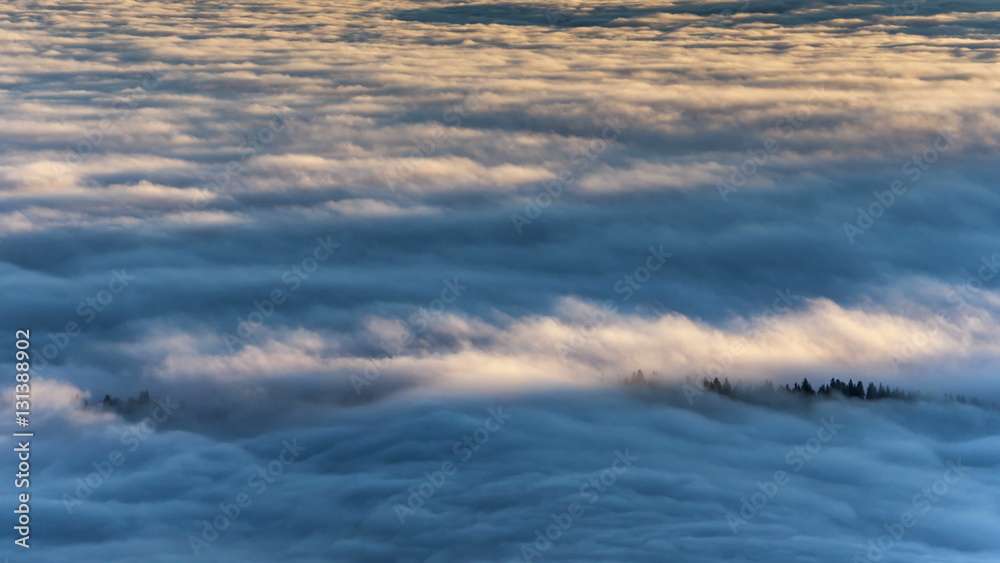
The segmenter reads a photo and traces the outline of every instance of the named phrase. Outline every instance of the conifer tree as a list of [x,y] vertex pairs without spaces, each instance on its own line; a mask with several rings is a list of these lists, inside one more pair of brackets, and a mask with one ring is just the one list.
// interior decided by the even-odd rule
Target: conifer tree
[[816,393],[813,388],[809,382],[807,378],[804,378],[801,385],[801,388],[804,393],[808,395],[812,395]]

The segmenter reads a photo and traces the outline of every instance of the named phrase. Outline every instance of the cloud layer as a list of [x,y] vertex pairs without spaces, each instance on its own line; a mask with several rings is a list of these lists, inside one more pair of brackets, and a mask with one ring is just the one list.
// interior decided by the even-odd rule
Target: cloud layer
[[[772,560],[850,560],[915,485],[936,479],[952,458],[970,461],[992,448],[985,430],[994,414],[931,406],[823,407],[807,416],[740,406],[737,414],[657,408],[593,391],[640,367],[666,383],[706,375],[748,380],[875,379],[922,391],[965,393],[1000,402],[999,261],[997,14],[981,2],[644,2],[640,3],[254,2],[217,5],[87,0],[68,6],[13,1],[0,8],[0,290],[5,297],[1,330],[32,329],[40,417],[72,429],[60,457],[42,457],[40,535],[78,560],[135,560],[157,544],[165,561],[188,557],[187,534],[241,488],[253,466],[274,460],[284,439],[297,436],[311,449],[206,552],[222,560],[285,551],[291,560],[504,560],[515,558],[552,511],[569,504],[580,481],[610,465],[618,448],[640,450],[641,461],[542,558],[558,560]],[[918,524],[921,537],[891,549],[886,561],[995,561],[997,546],[985,534],[996,492],[984,457],[947,503]],[[60,496],[118,441],[128,422],[80,406],[84,398],[134,395],[146,388],[185,404],[82,509],[87,517],[68,516]],[[858,420],[829,458],[750,524],[749,539],[726,532],[725,512],[783,462],[781,454],[817,424],[824,408]],[[429,468],[447,460],[451,435],[470,431],[496,392],[524,410],[487,447],[402,528],[391,507]],[[678,437],[695,420],[716,431]],[[331,500],[327,510],[305,502],[318,496]]]
[[[996,412],[955,404],[841,401],[753,406],[710,394],[686,394],[679,389],[650,394],[604,390],[441,398],[412,395],[360,409],[298,408],[298,412],[270,408],[269,430],[242,437],[205,435],[206,428],[248,431],[242,421],[205,418],[205,403],[182,403],[170,414],[152,412],[164,422],[128,423],[78,419],[69,436],[46,426],[46,449],[37,462],[41,498],[35,501],[36,530],[47,556],[106,561],[265,560],[261,554],[283,554],[294,561],[680,561],[868,560],[869,540],[876,542],[908,513],[904,532],[882,542],[880,561],[991,561],[1000,553],[995,537],[997,494]],[[88,436],[85,447],[73,433]]]

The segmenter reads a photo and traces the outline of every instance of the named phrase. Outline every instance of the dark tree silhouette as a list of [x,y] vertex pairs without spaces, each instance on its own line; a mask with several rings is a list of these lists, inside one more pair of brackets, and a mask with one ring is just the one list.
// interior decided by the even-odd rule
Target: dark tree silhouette
[[808,395],[812,395],[816,393],[813,388],[809,382],[807,378],[804,378],[802,382],[801,387],[802,392]]
[[[800,383],[777,385],[768,380],[756,385],[745,385],[738,380],[734,386],[726,376],[722,382],[717,376],[711,381],[705,376],[702,381],[702,387],[706,390],[738,399],[752,401],[763,393],[783,390],[787,393],[808,396],[818,395],[827,398],[833,397],[856,398],[871,401],[890,399],[912,401],[939,400],[943,398],[948,401],[985,406],[974,398],[969,398],[963,395],[930,395],[915,391],[910,391],[871,382],[866,387],[862,379],[855,382],[852,378],[847,382],[831,377],[829,384],[820,385],[816,391],[806,377]],[[106,396],[104,400],[105,406],[117,407],[118,399]],[[990,405],[984,405],[988,408],[997,408]],[[641,377],[642,371],[636,372]],[[140,400],[144,397],[140,393]],[[129,399],[130,404],[134,399]]]

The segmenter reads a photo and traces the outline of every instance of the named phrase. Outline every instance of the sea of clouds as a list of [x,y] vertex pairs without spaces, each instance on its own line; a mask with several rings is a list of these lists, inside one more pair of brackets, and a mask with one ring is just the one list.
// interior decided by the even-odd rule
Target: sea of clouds
[[[717,375],[746,380],[858,379],[1000,402],[1000,203],[996,181],[1000,124],[998,15],[986,1],[891,1],[429,2],[422,1],[40,2],[13,0],[0,9],[0,330],[31,329],[37,426],[35,550],[13,555],[45,561],[257,560],[330,561],[502,561],[524,559],[578,561],[854,561],[911,510],[915,519],[877,561],[997,561],[996,411],[965,405],[887,403],[753,406],[714,396],[627,392],[613,387],[620,376],[642,367],[663,382]],[[160,410],[124,418],[94,407],[104,395],[135,396],[148,388]],[[798,472],[785,459],[833,418],[845,426]],[[924,513],[913,499],[959,462],[970,468]],[[779,469],[789,481],[748,519],[740,515],[741,499],[765,494]],[[240,515],[211,542],[203,528],[242,493]],[[609,471],[616,481],[591,504],[582,484]],[[479,430],[488,440],[467,459],[452,443]],[[567,520],[573,521],[547,549],[535,532]],[[419,508],[406,503],[427,478],[435,491]],[[269,465],[282,473],[272,483],[247,480]],[[500,406],[511,416],[494,432],[486,419]],[[7,381],[0,416],[14,416]]]

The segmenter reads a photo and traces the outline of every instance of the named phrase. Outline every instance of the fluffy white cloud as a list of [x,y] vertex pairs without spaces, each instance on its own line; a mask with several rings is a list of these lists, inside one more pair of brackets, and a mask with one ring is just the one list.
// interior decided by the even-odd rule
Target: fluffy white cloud
[[[747,380],[874,379],[926,391],[1000,397],[992,376],[1000,364],[996,160],[998,149],[996,13],[981,2],[696,2],[476,3],[348,0],[231,4],[83,1],[72,6],[12,1],[0,7],[0,289],[5,297],[5,331],[30,326],[38,335],[38,534],[45,559],[183,561],[193,556],[187,540],[246,486],[249,473],[275,459],[283,441],[298,436],[310,449],[204,552],[210,558],[256,561],[280,553],[294,561],[512,560],[621,448],[634,448],[642,461],[544,554],[544,560],[850,560],[956,458],[975,467],[882,561],[996,561],[991,504],[996,502],[995,412],[951,404],[735,404],[711,395],[690,406],[674,390],[633,397],[601,386],[639,367],[666,382],[708,375]],[[515,407],[519,417],[401,527],[395,509],[497,399]],[[735,537],[725,516],[785,463],[786,451],[814,435],[820,416],[845,417],[852,425]],[[184,406],[158,426],[81,405],[107,393],[123,397],[147,388]],[[118,449],[125,463],[82,500],[80,484]],[[642,271],[652,247],[672,255],[656,272]],[[132,281],[112,294],[108,280],[124,270]],[[784,304],[774,288],[788,288],[797,297]]]

